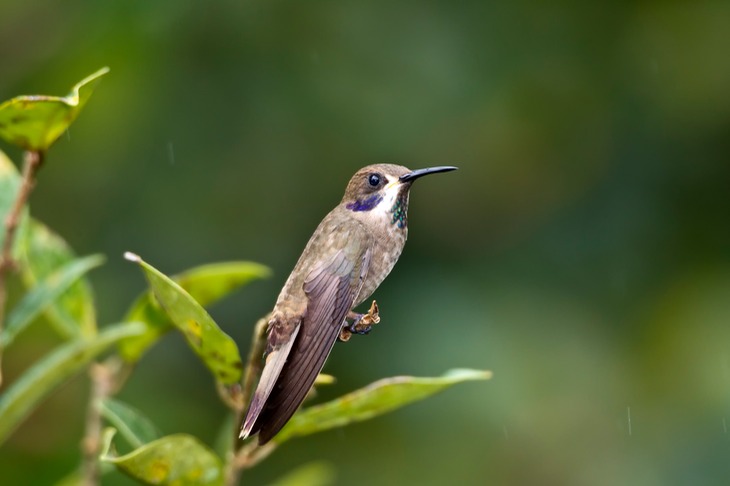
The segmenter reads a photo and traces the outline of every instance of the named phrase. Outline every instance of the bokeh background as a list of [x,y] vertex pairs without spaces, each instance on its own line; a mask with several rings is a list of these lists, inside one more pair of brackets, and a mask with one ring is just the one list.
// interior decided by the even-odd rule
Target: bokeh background
[[[391,162],[416,167],[453,164],[462,170],[418,181],[411,196],[410,240],[396,269],[376,293],[384,319],[370,336],[337,346],[326,368],[340,380],[321,394],[324,400],[395,374],[435,375],[455,366],[492,369],[493,381],[466,384],[377,420],[291,442],[243,478],[245,484],[266,484],[292,468],[319,459],[335,465],[338,484],[505,484],[616,485],[726,484],[730,483],[730,16],[730,2],[571,2],[319,1],[68,1],[3,0],[0,6],[0,99],[27,93],[65,94],[75,82],[106,64],[112,68],[69,133],[53,147],[31,202],[34,214],[67,238],[78,254],[105,253],[110,261],[92,274],[101,323],[117,322],[144,285],[140,272],[120,256],[132,249],[168,274],[211,261],[249,259],[271,266],[274,277],[250,286],[211,310],[215,318],[246,350],[253,322],[272,307],[279,289],[319,219],[338,202],[351,173],[370,162]],[[151,416],[165,433],[190,432],[212,444],[224,413],[209,375],[177,335],[161,341],[142,362],[120,396]],[[63,476],[77,464],[88,383],[80,376],[55,395],[0,450],[2,484],[47,484]],[[12,378],[55,342],[41,323],[8,351],[5,367]],[[123,475],[109,475],[104,484],[131,484]],[[5,144],[1,147],[17,162],[21,154]]]

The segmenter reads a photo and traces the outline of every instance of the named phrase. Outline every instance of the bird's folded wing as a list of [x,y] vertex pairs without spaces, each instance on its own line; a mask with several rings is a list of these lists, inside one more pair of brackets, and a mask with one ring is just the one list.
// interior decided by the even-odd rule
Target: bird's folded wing
[[272,438],[285,424],[301,404],[323,366],[340,333],[345,317],[353,305],[368,271],[370,260],[370,250],[366,238],[361,238],[359,243],[350,239],[346,245],[309,273],[304,283],[304,290],[309,300],[306,311],[300,326],[299,335],[290,352],[285,366],[268,398],[266,405],[259,418],[260,429],[259,442],[263,444]]

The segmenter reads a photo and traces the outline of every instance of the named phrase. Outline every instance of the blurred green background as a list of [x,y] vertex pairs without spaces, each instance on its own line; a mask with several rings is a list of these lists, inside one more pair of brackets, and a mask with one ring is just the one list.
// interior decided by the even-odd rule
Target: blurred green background
[[[351,173],[371,162],[394,162],[412,167],[455,164],[461,171],[418,181],[411,196],[409,243],[395,271],[375,293],[384,319],[371,335],[337,346],[326,368],[340,382],[320,395],[325,399],[395,374],[436,375],[453,366],[492,369],[492,382],[464,384],[431,399],[376,420],[291,442],[243,478],[245,484],[265,484],[292,468],[320,458],[336,466],[338,484],[507,484],[614,485],[729,484],[730,468],[730,2],[532,2],[178,1],[3,0],[0,6],[0,100],[31,92],[64,95],[74,83],[106,64],[112,69],[68,135],[53,146],[32,199],[32,212],[69,240],[79,254],[106,253],[110,262],[92,274],[102,324],[118,321],[145,284],[138,269],[120,257],[125,250],[135,251],[167,274],[215,260],[250,259],[273,267],[274,278],[253,285],[212,309],[213,317],[247,350],[252,323],[271,308],[282,284],[318,221],[338,202]],[[165,433],[191,432],[211,444],[224,414],[210,376],[178,336],[168,336],[146,356],[120,397],[148,413]],[[83,376],[68,384],[27,421],[0,450],[2,484],[47,484],[67,474],[77,463],[88,387]],[[56,341],[41,325],[7,352],[5,370],[10,380]],[[110,475],[104,484],[131,484],[123,475]],[[1,147],[17,162],[21,154],[5,144]]]

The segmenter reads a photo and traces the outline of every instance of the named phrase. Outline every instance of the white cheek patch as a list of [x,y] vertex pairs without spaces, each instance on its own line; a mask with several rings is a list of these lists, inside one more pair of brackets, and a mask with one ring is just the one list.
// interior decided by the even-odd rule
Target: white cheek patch
[[381,202],[375,209],[378,213],[389,214],[394,205],[400,191],[400,182],[396,177],[395,180],[387,185],[384,189],[383,199]]

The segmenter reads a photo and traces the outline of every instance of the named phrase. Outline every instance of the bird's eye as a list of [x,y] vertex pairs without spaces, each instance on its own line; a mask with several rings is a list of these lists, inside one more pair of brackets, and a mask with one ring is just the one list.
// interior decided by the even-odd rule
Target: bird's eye
[[376,187],[380,184],[381,180],[381,176],[379,174],[373,173],[374,174],[370,174],[368,178],[368,182],[371,187]]

